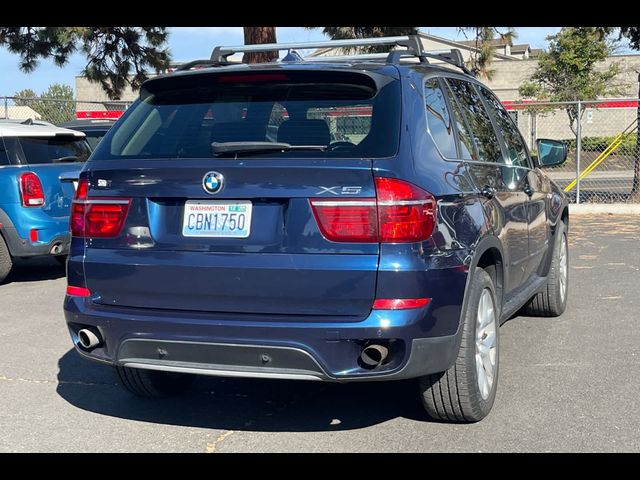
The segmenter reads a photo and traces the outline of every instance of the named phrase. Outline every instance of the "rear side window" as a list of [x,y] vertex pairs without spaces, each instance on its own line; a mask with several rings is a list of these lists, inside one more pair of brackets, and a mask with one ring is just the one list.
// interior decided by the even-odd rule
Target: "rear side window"
[[85,133],[87,142],[88,142],[91,149],[93,151],[101,139],[106,135],[106,131],[100,130],[86,130]]
[[112,129],[98,146],[94,158],[105,159],[130,158],[212,158],[211,143],[242,142],[277,142],[300,146],[321,146],[323,150],[297,150],[255,153],[262,156],[331,157],[387,157],[395,155],[398,149],[400,122],[400,86],[398,81],[387,77],[377,84],[367,74],[346,72],[298,71],[280,72],[261,71],[245,73],[213,73],[190,75],[177,75],[150,82],[141,92],[141,99],[128,109],[117,129]]
[[455,137],[451,120],[442,90],[436,78],[425,81],[425,98],[427,125],[430,133],[433,139],[441,153],[445,158],[456,158],[457,156]]
[[502,162],[502,153],[498,139],[489,115],[483,104],[479,95],[470,83],[462,80],[448,78],[447,81],[452,91],[460,106],[463,115],[471,131],[476,146],[478,150],[479,161],[490,162]]
[[0,166],[9,165],[10,163],[6,149],[3,141],[1,137],[0,140]]
[[70,162],[83,162],[87,160],[90,154],[90,149],[85,139],[72,136],[63,136],[59,137],[14,137],[10,140],[13,142],[19,162],[23,164],[44,164]]
[[486,89],[481,86],[479,89],[493,113],[497,124],[500,129],[506,146],[507,153],[506,164],[524,167],[529,167],[528,157],[525,145],[517,128],[512,121],[510,116],[502,106],[498,99]]

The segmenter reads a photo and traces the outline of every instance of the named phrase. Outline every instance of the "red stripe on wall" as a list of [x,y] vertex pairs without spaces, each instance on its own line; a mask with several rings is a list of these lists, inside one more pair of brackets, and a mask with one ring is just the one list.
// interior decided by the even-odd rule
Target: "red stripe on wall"
[[[637,108],[638,104],[638,101],[617,101],[613,101],[591,104],[585,103],[586,108],[596,108],[600,109],[611,108]],[[524,100],[522,101],[503,101],[502,103],[506,110],[513,110],[522,109],[537,103],[544,103],[528,100]],[[557,107],[561,107],[561,105],[557,105]]]

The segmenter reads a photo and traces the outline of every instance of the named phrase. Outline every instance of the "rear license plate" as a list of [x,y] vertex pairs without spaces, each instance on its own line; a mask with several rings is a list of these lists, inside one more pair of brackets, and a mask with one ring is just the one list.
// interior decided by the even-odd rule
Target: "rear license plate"
[[182,233],[184,237],[215,237],[238,238],[247,238],[250,234],[252,207],[251,201],[215,200],[217,201],[186,201],[184,211]]

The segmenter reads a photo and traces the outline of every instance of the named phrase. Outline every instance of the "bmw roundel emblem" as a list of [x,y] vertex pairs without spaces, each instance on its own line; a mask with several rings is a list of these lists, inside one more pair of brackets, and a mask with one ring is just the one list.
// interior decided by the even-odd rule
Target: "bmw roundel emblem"
[[203,178],[202,184],[205,191],[210,194],[215,194],[221,191],[223,187],[224,183],[224,179],[223,175],[214,171],[212,171],[205,174]]

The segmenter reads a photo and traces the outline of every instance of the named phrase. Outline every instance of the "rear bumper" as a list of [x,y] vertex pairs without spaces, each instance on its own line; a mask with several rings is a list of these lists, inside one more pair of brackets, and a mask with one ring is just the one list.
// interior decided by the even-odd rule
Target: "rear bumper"
[[[141,368],[220,376],[274,378],[344,382],[406,379],[446,370],[454,363],[459,348],[460,332],[450,335],[429,337],[425,325],[432,324],[433,318],[428,306],[418,309],[396,311],[374,310],[363,322],[327,323],[314,322],[298,323],[223,319],[212,314],[179,312],[179,317],[171,312],[96,305],[89,299],[67,296],[64,303],[66,320],[76,349],[83,357],[105,363]],[[390,346],[389,362],[376,369],[367,371],[358,361],[364,342],[383,342]],[[77,331],[88,326],[98,329],[105,341],[100,347],[87,351],[78,345]],[[455,319],[438,315],[438,322],[459,322],[459,311]]]
[[[29,221],[14,223],[7,213],[0,209],[0,224],[2,224],[1,233],[6,242],[12,257],[28,257],[67,254],[69,250],[70,236],[68,230],[69,218],[65,217],[56,218],[43,214],[39,215],[29,212]],[[33,243],[29,238],[30,229],[36,229],[38,233],[38,240]],[[52,250],[55,245],[60,247],[59,252],[54,254]]]

